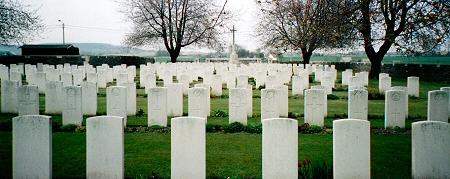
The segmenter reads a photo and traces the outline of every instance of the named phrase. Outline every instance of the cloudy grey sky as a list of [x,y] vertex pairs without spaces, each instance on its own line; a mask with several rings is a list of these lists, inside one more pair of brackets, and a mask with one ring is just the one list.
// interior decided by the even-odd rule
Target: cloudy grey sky
[[[41,17],[46,27],[44,32],[41,36],[28,44],[49,43],[62,43],[62,24],[59,20],[65,23],[65,39],[66,43],[106,43],[116,45],[120,45],[124,38],[126,33],[131,31],[132,24],[128,22],[124,15],[119,12],[120,4],[111,0],[23,0],[23,4],[29,5],[34,9],[39,8],[38,13]],[[236,43],[252,50],[257,48],[256,42],[252,36],[255,19],[254,18],[255,5],[254,0],[228,0],[227,7],[233,10],[238,10],[240,15],[235,23],[230,24],[230,28],[234,24],[237,30],[236,39]],[[231,32],[224,35],[229,37],[231,42]]]

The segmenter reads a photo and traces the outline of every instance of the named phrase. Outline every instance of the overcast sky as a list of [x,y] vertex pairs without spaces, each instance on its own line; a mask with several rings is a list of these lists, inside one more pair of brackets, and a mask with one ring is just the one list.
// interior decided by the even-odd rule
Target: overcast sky
[[[51,43],[62,43],[63,39],[62,30],[62,24],[59,20],[65,23],[65,39],[66,43],[106,43],[116,45],[121,45],[126,33],[130,32],[132,24],[128,22],[124,15],[119,12],[120,5],[112,0],[23,0],[23,4],[29,5],[34,9],[40,8],[37,13],[41,17],[46,28],[41,38],[38,38],[28,44]],[[236,44],[243,46],[251,50],[257,49],[256,42],[252,36],[255,19],[254,18],[255,5],[254,0],[228,0],[227,7],[235,10],[239,10],[241,15],[235,24],[237,30],[236,37]],[[231,33],[225,34],[229,36],[231,44]]]

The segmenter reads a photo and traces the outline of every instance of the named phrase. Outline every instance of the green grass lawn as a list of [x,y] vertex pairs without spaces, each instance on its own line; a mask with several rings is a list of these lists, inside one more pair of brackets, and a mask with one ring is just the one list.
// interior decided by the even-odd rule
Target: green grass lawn
[[[261,178],[262,158],[262,134],[237,133],[233,134],[221,133],[206,133],[206,146],[207,178]],[[170,178],[170,133],[125,133],[125,177],[130,178],[136,178],[142,176],[150,177],[154,173],[164,178]],[[411,135],[393,135],[371,134],[371,162],[372,178],[411,178]],[[53,132],[53,177],[58,178],[86,178],[86,133]],[[299,162],[310,157],[313,165],[325,162],[332,164],[332,134],[299,134]],[[441,87],[450,85],[436,82],[420,81],[420,99],[409,99],[410,118],[406,122],[406,128],[410,129],[413,122],[426,119],[427,111],[427,92],[431,90],[437,90]],[[12,132],[0,132],[0,163],[0,178],[12,178]],[[332,93],[342,99],[336,100],[328,100],[328,116],[325,120],[325,127],[331,128],[333,121],[341,118],[347,113],[347,91],[335,91]],[[369,100],[369,119],[372,128],[384,128],[384,100]],[[304,114],[304,100],[300,97],[289,97],[289,113]],[[218,110],[228,111],[228,98],[211,98],[211,112],[213,113]],[[106,89],[100,89],[98,99],[98,114],[106,114]],[[128,126],[147,126],[147,117],[128,116]],[[253,115],[258,116],[260,112],[260,90],[253,90]],[[138,89],[137,109],[143,109],[147,114],[147,100],[142,89]],[[214,125],[223,125],[228,124],[228,118],[220,117],[208,117],[208,123]],[[406,86],[406,79],[392,78],[392,86]],[[0,114],[0,121],[11,119],[17,115]],[[248,118],[248,124],[260,123],[259,117]],[[45,105],[44,96],[40,96],[40,108],[43,112]],[[378,82],[371,79],[369,88],[378,88]],[[61,116],[52,116],[53,121],[62,122]],[[187,97],[184,97],[184,112],[187,113]],[[299,121],[299,125],[303,124],[303,117],[294,118]],[[224,94],[228,94],[228,90],[223,90]],[[163,85],[159,80],[157,85]],[[318,83],[312,83],[309,85],[318,85]],[[170,126],[170,116],[168,122]]]

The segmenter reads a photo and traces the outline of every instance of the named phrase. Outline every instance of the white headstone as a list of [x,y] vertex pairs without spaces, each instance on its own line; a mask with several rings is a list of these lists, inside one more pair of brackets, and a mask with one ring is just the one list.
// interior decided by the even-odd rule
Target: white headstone
[[171,178],[177,179],[186,178],[206,178],[206,130],[205,126],[206,120],[205,118],[191,117],[180,117],[176,118],[172,118],[171,123]]
[[33,85],[27,85],[23,86],[19,86],[18,89],[18,112],[19,116],[26,115],[39,115],[39,100],[38,87]]
[[249,76],[245,75],[238,75],[237,78],[237,85],[248,85],[248,80]]
[[336,179],[361,178],[371,178],[371,156],[370,144],[371,146],[370,137],[370,122],[366,120],[352,119],[342,119],[333,121],[333,177]]
[[12,113],[17,114],[18,112],[18,94],[19,82],[17,81],[12,81],[5,79],[1,81],[1,113]]
[[211,96],[210,94],[211,90],[210,85],[206,84],[195,84],[194,87],[198,87],[205,88],[206,90],[207,101],[206,106],[206,110],[208,118],[210,116],[211,106],[211,100],[210,96]]
[[419,97],[419,77],[408,77],[407,79],[408,95],[412,96]]
[[253,86],[251,85],[237,85],[236,88],[246,89],[247,93],[246,98],[247,96],[247,106],[246,104],[247,110],[247,117],[252,117],[253,115]]
[[362,82],[360,81],[362,81],[360,77],[356,76],[349,76],[348,79],[348,86],[359,86],[363,87],[364,86]]
[[360,119],[367,120],[368,118],[368,92],[365,90],[361,90],[357,89],[359,90],[351,90],[349,91],[348,104],[348,117],[352,119]]
[[398,126],[399,127],[404,128],[405,126],[405,113],[404,115],[405,110],[404,108],[405,106],[404,91],[398,90],[387,90],[385,94],[385,128],[389,128],[388,127],[392,129]]
[[408,91],[407,87],[401,86],[395,86],[390,88],[392,89],[390,90],[399,90],[404,91],[405,107],[404,106],[405,112],[405,118],[408,118],[409,112],[409,100]]
[[147,80],[145,84],[146,85],[145,88],[145,92],[147,95],[148,89],[155,87],[156,87],[156,75],[151,73],[149,74],[147,74],[146,78]]
[[83,115],[94,116],[97,114],[98,105],[97,98],[97,84],[94,82],[83,82],[81,83],[82,91],[82,109]]
[[[22,86],[22,75],[18,72],[11,72],[10,75],[10,79],[11,81],[15,81],[19,82],[19,86]],[[44,79],[45,81],[45,78]]]
[[72,73],[64,73],[62,74],[61,75],[61,80],[63,83],[63,87],[65,86],[69,86],[73,85]]
[[73,75],[73,84],[76,85],[80,85],[84,78],[83,76],[84,76],[83,70],[81,69],[75,69],[75,71],[74,69],[72,73]]
[[209,97],[207,95],[207,89],[205,88],[199,87],[189,88],[188,103],[188,115],[191,117],[198,117],[206,119],[208,115],[209,111],[206,110],[208,110],[207,103]]
[[20,116],[13,118],[13,150],[12,154],[13,162],[13,178],[52,178],[52,120],[50,116],[32,115],[27,115],[25,116]]
[[274,89],[262,89],[261,92],[261,120],[272,118],[279,118],[279,114],[280,114],[279,110],[278,97],[277,97],[279,94],[278,90]]
[[[445,91],[450,94],[450,88],[450,87],[441,87],[440,89],[441,91]],[[450,95],[449,96],[449,104],[448,115],[449,120],[450,118]]]
[[448,117],[449,101],[449,93],[445,91],[435,90],[433,91],[429,91],[428,94],[428,101],[427,120],[430,121],[435,121],[448,122],[449,116]]
[[232,89],[236,87],[236,76],[235,72],[230,72],[232,71],[228,72],[227,73],[227,89]]
[[120,86],[112,86],[107,88],[107,115],[110,116],[114,116],[123,117],[124,121],[124,125],[126,126],[127,122],[127,107],[126,98],[127,100],[126,91],[126,87]]
[[183,100],[183,94],[182,90],[183,84],[179,83],[171,83],[173,84],[169,84],[166,86],[167,90],[167,115],[170,116],[174,116],[178,117],[183,116],[183,105],[184,107]]
[[123,84],[128,82],[128,74],[124,73],[120,73],[119,75],[118,73],[118,79],[117,77],[116,84],[117,86],[121,86]]
[[63,108],[62,99],[63,101],[62,93],[63,83],[59,81],[48,81],[50,82],[46,82],[45,104],[45,110],[47,115],[61,115],[62,113],[62,106]]
[[229,92],[229,122],[230,124],[234,122],[239,122],[245,125],[247,125],[247,110],[248,102],[247,98],[248,92],[247,94],[247,89],[240,88],[236,88],[234,89],[230,89]]
[[167,88],[165,87],[157,87],[153,88],[150,88],[148,92],[148,126],[156,125],[163,126],[167,126],[167,105],[168,107],[167,100],[168,99],[167,92]]
[[277,96],[278,98],[279,114],[280,117],[284,118],[288,117],[288,105],[289,107],[288,100],[288,86],[284,85],[276,85],[271,87],[275,88],[274,89],[278,90],[278,94]]
[[137,111],[137,107],[136,90],[136,83],[132,82],[134,83],[124,83],[120,85],[126,87],[127,97],[127,115],[130,116],[135,116]]
[[323,127],[324,125],[324,107],[325,103],[324,98],[324,90],[312,89],[307,89],[309,90],[305,90],[305,111],[304,109],[305,115],[304,113],[305,119],[305,123],[307,123],[311,125],[315,125]]
[[381,76],[379,79],[379,90],[380,92],[384,92],[388,90],[390,90],[391,86],[391,77],[387,76]]
[[450,178],[450,124],[446,122],[432,121],[421,121],[412,123],[412,178]]
[[38,72],[36,75],[35,81],[37,86],[38,86],[38,90],[39,94],[45,94],[45,89],[46,77],[46,73],[42,72]]
[[83,121],[82,102],[82,91],[81,87],[77,86],[65,86],[67,87],[63,87],[63,106],[62,117],[63,125],[71,124],[75,124],[79,126],[81,126]]
[[269,119],[266,119],[262,121],[263,128],[262,133],[262,178],[298,178],[298,124],[297,120],[290,119],[284,118],[273,118]]
[[211,96],[216,97],[220,97],[222,94],[222,76],[220,75],[214,75],[212,76],[211,89]]
[[307,76],[292,76],[292,95],[303,95],[303,91],[306,89],[304,85],[304,82],[303,82]]
[[266,75],[266,79],[265,84],[266,82],[266,88],[270,88],[274,85],[278,85],[280,83],[276,80],[278,80],[278,77],[274,75],[268,75],[267,77]]
[[86,171],[86,175],[88,179],[116,178],[124,178],[124,161],[125,157],[124,152],[124,130],[123,126],[125,125],[123,117],[113,116],[99,116],[88,118],[86,121]]
[[[190,78],[189,75],[183,75],[185,74],[179,76],[179,83],[182,84],[182,93],[183,95],[187,95],[188,93],[189,86],[190,82]],[[168,86],[166,85],[165,85],[166,87]]]
[[324,113],[323,113],[325,118],[326,117],[328,116],[328,104],[327,97],[328,95],[326,93],[326,87],[322,86],[311,86],[311,89],[322,90],[324,91],[323,95],[324,93],[323,99],[324,97],[324,103],[323,107]]

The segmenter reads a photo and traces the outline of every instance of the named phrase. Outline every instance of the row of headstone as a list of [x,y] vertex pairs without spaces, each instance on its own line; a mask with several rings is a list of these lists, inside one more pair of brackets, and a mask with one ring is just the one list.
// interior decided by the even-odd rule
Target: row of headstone
[[[51,116],[27,115],[13,118],[13,178],[52,178],[52,131]],[[87,178],[124,178],[124,118],[116,116],[98,116],[87,119],[86,148],[86,172]],[[370,178],[371,174],[370,133],[370,122],[366,120],[354,119],[343,119],[333,121],[333,178]],[[412,124],[412,178],[450,178],[450,150],[450,123],[435,121],[421,121]],[[262,133],[262,178],[298,178],[298,121],[286,118],[270,118],[262,121],[263,128]],[[197,117],[178,117],[171,120],[171,178],[206,178],[206,140],[205,127],[206,119]]]

